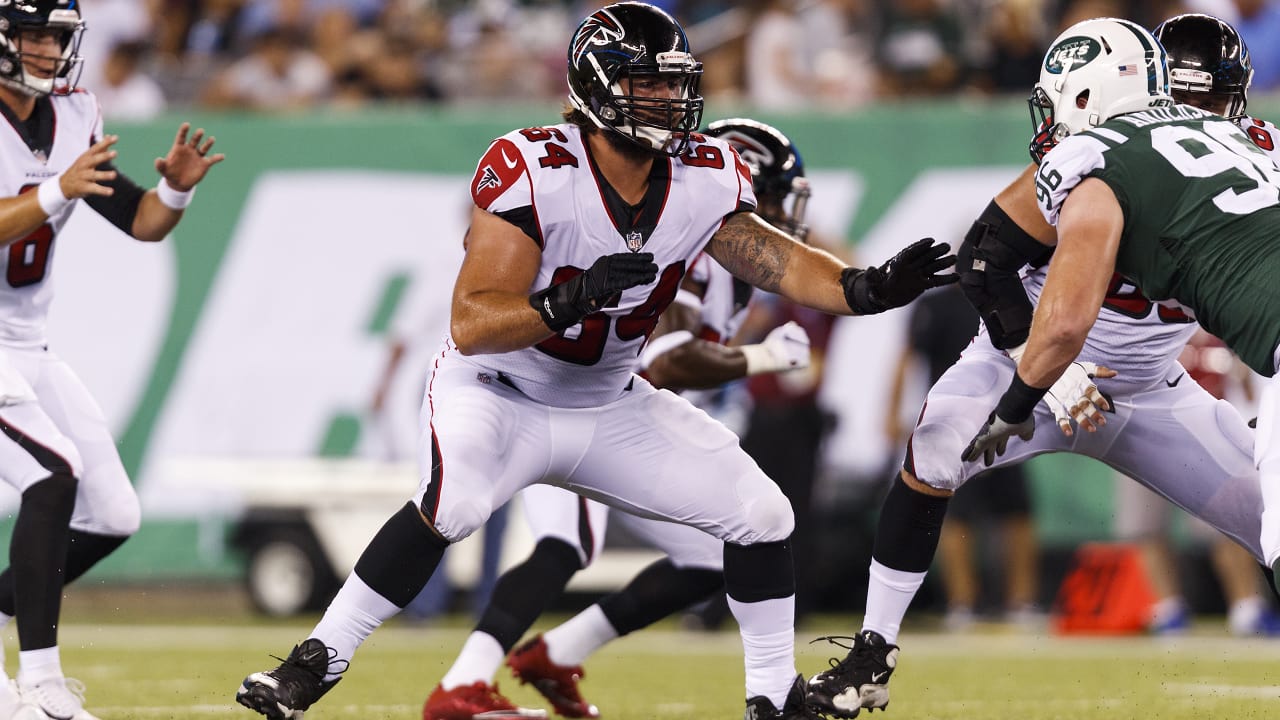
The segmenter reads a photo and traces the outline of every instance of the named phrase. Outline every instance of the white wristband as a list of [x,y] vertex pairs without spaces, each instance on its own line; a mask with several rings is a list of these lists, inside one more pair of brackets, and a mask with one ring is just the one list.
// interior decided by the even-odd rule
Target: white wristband
[[156,187],[157,196],[161,203],[173,210],[178,211],[183,210],[188,207],[192,200],[195,191],[194,187],[186,191],[179,191],[170,186],[167,182],[165,178],[161,177]]
[[738,347],[746,360],[747,370],[747,375],[755,375],[776,372],[787,368],[765,344],[753,344]]
[[1022,356],[1025,352],[1027,345],[1026,341],[1024,343],[1014,348],[1011,348],[1005,351],[1013,361],[1017,364],[1019,363]]
[[38,203],[47,216],[52,217],[64,210],[72,201],[64,195],[60,185],[61,174],[42,182],[38,187],[37,194]]

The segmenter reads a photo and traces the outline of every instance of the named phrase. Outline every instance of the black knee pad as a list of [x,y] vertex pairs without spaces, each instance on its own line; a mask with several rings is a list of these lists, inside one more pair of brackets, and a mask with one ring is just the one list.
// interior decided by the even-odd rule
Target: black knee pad
[[927,495],[910,488],[901,478],[896,478],[882,506],[876,533],[873,554],[874,559],[886,567],[907,572],[927,572],[935,554],[950,498]]
[[370,542],[357,562],[354,571],[367,585],[399,607],[404,608],[419,594],[439,564],[448,543],[426,524],[414,504],[410,502],[389,518]]
[[726,542],[724,553],[724,578],[728,595],[736,601],[747,603],[789,597],[795,595],[795,578],[790,539],[781,541],[740,545]]

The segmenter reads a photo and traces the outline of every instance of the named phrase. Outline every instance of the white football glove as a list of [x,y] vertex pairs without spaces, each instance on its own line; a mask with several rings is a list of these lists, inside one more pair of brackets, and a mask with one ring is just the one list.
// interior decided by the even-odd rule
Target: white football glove
[[1062,432],[1067,436],[1073,436],[1072,419],[1085,430],[1093,431],[1106,423],[1102,412],[1111,410],[1109,402],[1100,392],[1093,381],[1095,376],[1110,377],[1116,375],[1113,371],[1090,362],[1075,361],[1070,364],[1064,373],[1050,388],[1044,397],[1044,401],[1053,413]]
[[739,347],[747,360],[747,374],[752,375],[804,368],[809,366],[811,357],[809,337],[803,327],[792,321],[773,329],[761,343]]

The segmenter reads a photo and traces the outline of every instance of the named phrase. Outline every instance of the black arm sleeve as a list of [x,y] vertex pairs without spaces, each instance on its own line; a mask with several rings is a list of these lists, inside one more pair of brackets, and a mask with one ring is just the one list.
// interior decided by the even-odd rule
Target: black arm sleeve
[[996,347],[1007,350],[1023,344],[1027,339],[1034,310],[1020,279],[1019,272],[1024,265],[1038,266],[1048,261],[1053,249],[1043,245],[1017,225],[993,200],[973,224],[957,253],[957,270],[960,277],[960,285],[966,296],[981,316]]
[[85,202],[95,211],[125,233],[132,235],[132,228],[142,197],[147,192],[110,163],[98,167],[99,171],[117,169],[117,176],[113,181],[101,183],[114,189],[112,196],[101,196],[93,195],[85,197]]

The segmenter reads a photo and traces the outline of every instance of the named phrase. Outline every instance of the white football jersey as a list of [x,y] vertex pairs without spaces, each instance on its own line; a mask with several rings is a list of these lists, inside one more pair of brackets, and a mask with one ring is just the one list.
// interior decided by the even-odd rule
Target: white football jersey
[[[76,203],[72,203],[27,236],[4,247],[0,257],[0,344],[20,346],[38,346],[46,343],[46,320],[53,293],[52,273],[56,236],[68,219]],[[55,129],[51,151],[47,158],[36,154],[28,147],[19,131],[8,122],[0,121],[0,197],[12,197],[28,191],[34,192],[39,184],[65,170],[102,135],[102,119],[98,101],[91,93],[79,90],[70,94],[50,96],[55,120]]]
[[579,129],[570,124],[513,131],[493,143],[478,164],[471,188],[475,204],[521,227],[542,250],[541,267],[531,287],[522,290],[531,293],[566,280],[590,267],[599,257],[628,251],[653,253],[659,271],[654,282],[626,290],[616,304],[586,317],[582,322],[532,347],[506,353],[467,357],[474,364],[498,372],[500,377],[537,402],[560,407],[593,407],[615,400],[627,387],[639,355],[663,310],[674,300],[684,274],[728,215],[755,208],[749,169],[726,142],[698,134],[681,158],[659,157],[654,163],[645,200],[638,209],[627,206],[597,173]]
[[[1173,301],[1154,302],[1146,298],[1140,289],[1117,274],[1113,278],[1097,320],[1087,337],[1079,359],[1111,367],[1119,376],[1107,382],[1143,385],[1163,379],[1183,348],[1198,328],[1192,315]],[[1239,119],[1238,124],[1254,143],[1280,165],[1280,129],[1267,121],[1247,117]],[[1038,302],[1050,267],[1046,265],[1029,271],[1024,280],[1024,285],[1034,304]]]

